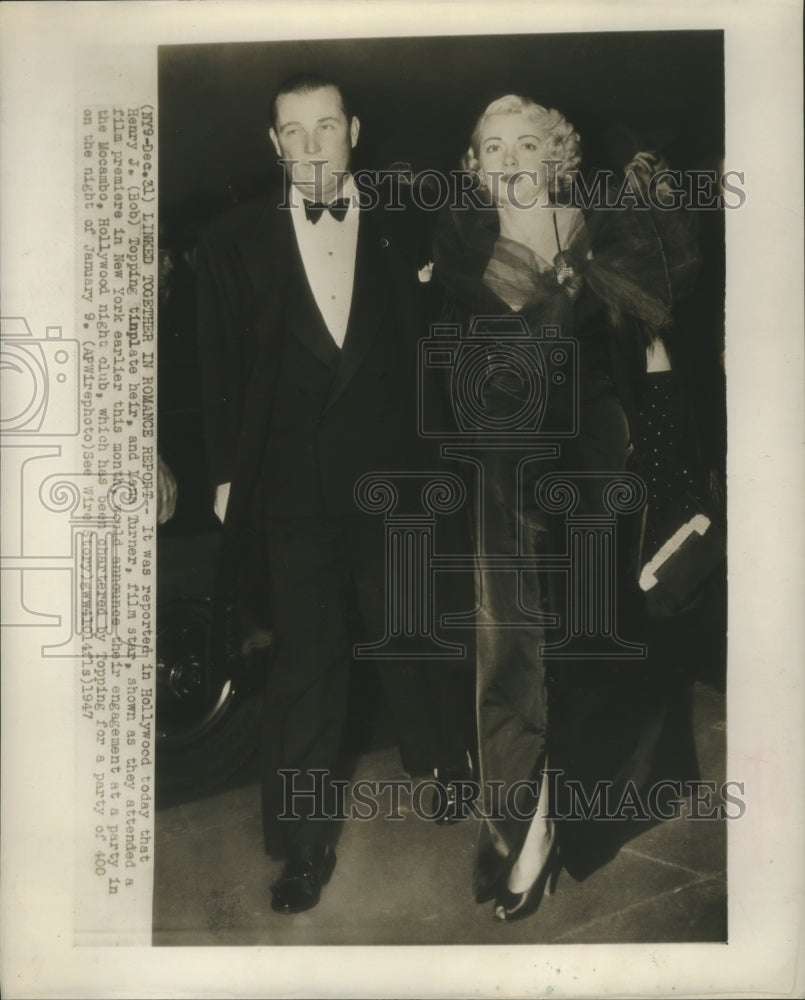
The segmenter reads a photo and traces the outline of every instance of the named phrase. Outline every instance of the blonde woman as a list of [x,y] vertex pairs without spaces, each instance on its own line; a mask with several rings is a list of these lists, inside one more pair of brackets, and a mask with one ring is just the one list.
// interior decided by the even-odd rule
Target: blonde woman
[[[631,445],[635,406],[631,396],[648,366],[666,366],[672,287],[680,287],[696,269],[691,240],[664,241],[655,222],[634,212],[583,211],[565,195],[582,159],[579,135],[561,113],[510,94],[491,103],[477,121],[463,166],[477,177],[479,201],[486,207],[456,208],[444,214],[437,229],[435,272],[445,289],[449,315],[467,325],[475,318],[475,337],[487,332],[492,349],[511,317],[522,317],[533,336],[547,323],[575,342],[577,368],[569,375],[565,355],[544,351],[542,428],[567,429],[578,407],[578,433],[559,440],[546,431],[533,438],[534,455],[530,457],[520,437],[484,451],[480,491],[478,544],[486,555],[520,556],[551,552],[559,525],[534,502],[536,481],[547,471],[619,473],[625,468]],[[567,756],[555,752],[583,722],[589,701],[587,664],[556,667],[562,721],[549,717],[549,684],[540,648],[547,636],[539,615],[558,609],[548,576],[537,572],[507,573],[479,558],[477,572],[477,701],[480,773],[485,817],[475,867],[475,900],[494,900],[494,918],[503,922],[521,919],[534,911],[558,878],[564,851],[548,776]],[[526,409],[534,383],[516,351],[511,367],[498,363],[481,388],[484,416],[497,427]],[[588,514],[601,509],[600,493],[582,486],[582,507]]]

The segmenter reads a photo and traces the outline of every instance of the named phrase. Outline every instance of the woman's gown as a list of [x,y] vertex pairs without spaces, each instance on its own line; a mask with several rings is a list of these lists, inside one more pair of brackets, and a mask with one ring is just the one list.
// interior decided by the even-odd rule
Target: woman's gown
[[[563,550],[565,518],[548,512],[536,499],[537,482],[549,473],[575,480],[581,490],[576,514],[602,514],[602,481],[623,474],[629,460],[647,342],[670,321],[668,292],[689,283],[696,261],[690,230],[662,219],[662,234],[652,219],[579,213],[557,266],[547,265],[523,245],[498,236],[496,212],[480,210],[446,214],[437,230],[436,269],[451,302],[452,316],[490,344],[490,366],[479,390],[482,419],[468,449],[475,483],[477,646],[476,680],[480,778],[484,811],[475,870],[475,897],[485,899],[522,847],[543,769],[549,770],[551,811],[556,819],[565,868],[580,878],[613,853],[625,825],[570,816],[578,804],[577,788],[589,799],[599,780],[612,782],[608,803],[621,801],[622,790],[631,782],[641,790],[653,779],[663,743],[672,740],[669,757],[688,778],[697,773],[681,672],[653,656],[648,660],[554,660],[540,650],[557,633],[550,614],[564,614],[561,574],[540,568],[538,559],[526,570],[501,569],[486,557],[543,557]],[[535,383],[520,366],[518,348],[509,347],[512,364],[494,364],[512,318],[522,317],[532,338],[552,328],[576,342],[576,364],[571,374],[565,353],[544,339],[541,413],[531,426],[517,427],[517,414],[528,414]],[[640,643],[645,630],[634,587],[625,587],[618,585],[620,636]],[[619,519],[616,535],[623,577],[627,577],[629,519]],[[488,446],[489,427],[515,429]]]

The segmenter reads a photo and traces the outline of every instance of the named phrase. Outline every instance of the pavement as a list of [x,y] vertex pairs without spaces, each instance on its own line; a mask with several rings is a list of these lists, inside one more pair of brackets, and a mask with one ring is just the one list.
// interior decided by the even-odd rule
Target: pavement
[[[537,912],[521,922],[501,926],[492,920],[492,902],[476,905],[471,896],[471,871],[477,828],[475,819],[443,827],[416,816],[407,800],[401,800],[401,820],[346,821],[337,845],[338,864],[318,906],[303,914],[284,916],[271,911],[269,887],[282,868],[263,854],[256,769],[253,759],[216,794],[160,809],[156,814],[153,943],[160,946],[349,945],[567,943],[725,942],[727,935],[727,820],[692,820],[686,814],[650,827],[623,846],[611,861],[578,883],[563,871],[554,895],[545,899]],[[717,686],[697,681],[693,692],[694,730],[702,780],[724,782],[726,745],[725,695]],[[380,745],[358,756],[353,780],[405,778],[395,747]]]

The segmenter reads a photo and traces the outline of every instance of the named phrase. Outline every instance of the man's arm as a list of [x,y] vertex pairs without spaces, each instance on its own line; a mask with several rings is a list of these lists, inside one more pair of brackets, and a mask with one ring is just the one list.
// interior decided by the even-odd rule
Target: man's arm
[[214,510],[223,523],[229,495],[239,425],[240,377],[242,342],[241,297],[238,293],[235,275],[227,260],[231,252],[208,231],[203,235],[199,246],[197,272],[197,301],[199,360],[204,429],[209,475],[216,488]]

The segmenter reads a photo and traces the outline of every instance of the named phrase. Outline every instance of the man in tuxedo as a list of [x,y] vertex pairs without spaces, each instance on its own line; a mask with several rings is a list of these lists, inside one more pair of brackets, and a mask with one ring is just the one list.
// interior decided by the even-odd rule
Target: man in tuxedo
[[[272,888],[272,907],[279,912],[297,912],[315,906],[335,864],[332,823],[311,818],[315,800],[296,797],[293,808],[299,819],[281,819],[287,771],[295,771],[294,788],[314,788],[314,772],[325,772],[323,794],[329,807],[334,803],[328,777],[336,766],[346,713],[353,639],[346,608],[356,607],[368,640],[381,639],[385,630],[385,550],[382,518],[360,511],[353,496],[356,482],[367,472],[409,469],[416,446],[416,343],[428,331],[419,273],[429,249],[408,213],[363,208],[348,167],[360,130],[339,86],[322,77],[298,76],[281,85],[274,101],[270,138],[286,172],[286,187],[271,197],[237,208],[209,226],[200,242],[198,268],[201,366],[210,467],[216,486],[215,511],[224,523],[224,544],[232,551],[264,538],[273,640],[272,661],[266,686],[261,762],[263,828],[267,854],[286,859],[282,875]],[[379,668],[407,771],[420,774],[436,765],[464,759],[464,746],[444,747],[426,673],[435,667],[394,661]]]

